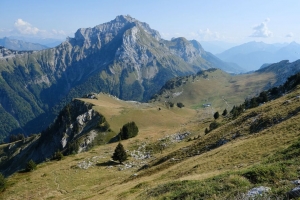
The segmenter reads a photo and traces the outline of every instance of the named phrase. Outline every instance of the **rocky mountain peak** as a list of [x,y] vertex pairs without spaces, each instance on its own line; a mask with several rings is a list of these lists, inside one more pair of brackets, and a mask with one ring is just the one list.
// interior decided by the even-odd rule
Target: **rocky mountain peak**
[[[141,27],[144,31],[153,36],[156,40],[160,40],[161,38],[159,32],[155,30],[150,28],[150,27],[147,23],[141,22],[132,17],[128,15],[122,15],[118,16],[113,20],[109,22],[98,25],[92,28],[79,28],[75,34],[75,38],[76,44],[80,46],[84,45],[87,46],[91,46],[89,45],[92,41],[92,43],[105,44],[112,40],[113,38],[119,34],[121,34],[127,30],[135,26],[137,26]],[[99,47],[102,45],[98,45]]]
[[[3,69],[0,78],[3,82],[0,86],[0,91],[4,91],[0,103],[0,115],[0,123],[5,124],[4,119],[10,117],[12,124],[10,129],[0,127],[0,132],[4,133],[2,138],[11,133],[20,132],[19,126],[24,133],[39,132],[49,124],[62,106],[72,99],[91,92],[106,92],[125,100],[147,101],[156,92],[160,89],[165,82],[173,77],[195,73],[201,70],[215,67],[231,69],[223,62],[201,49],[199,43],[197,48],[189,41],[184,38],[178,38],[171,41],[161,39],[159,33],[151,28],[147,23],[141,22],[129,16],[122,15],[109,22],[98,25],[92,28],[82,28],[77,30],[74,38],[69,38],[57,47],[46,50],[20,53],[0,48],[0,73]],[[43,120],[43,124],[39,123],[43,114],[47,121]],[[12,106],[6,102],[16,102]],[[32,127],[32,122],[39,125]]]

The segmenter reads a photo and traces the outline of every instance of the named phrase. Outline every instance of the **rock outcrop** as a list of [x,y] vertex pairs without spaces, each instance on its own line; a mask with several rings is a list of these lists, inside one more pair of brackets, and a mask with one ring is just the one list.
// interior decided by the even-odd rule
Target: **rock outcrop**
[[0,156],[0,172],[6,175],[9,175],[24,168],[27,162],[32,159],[37,163],[45,161],[52,158],[55,152],[59,151],[66,155],[74,153],[77,153],[88,150],[93,144],[94,139],[99,135],[109,133],[109,125],[103,116],[93,110],[91,105],[78,100],[74,100],[66,106],[61,111],[54,123],[50,125],[47,129],[40,134],[29,137],[23,140],[8,144],[3,150]]

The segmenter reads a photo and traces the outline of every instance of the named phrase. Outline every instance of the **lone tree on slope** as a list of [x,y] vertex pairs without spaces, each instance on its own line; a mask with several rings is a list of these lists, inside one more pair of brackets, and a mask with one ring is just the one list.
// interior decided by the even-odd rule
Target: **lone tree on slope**
[[222,114],[224,116],[226,116],[228,112],[227,109],[225,109]]
[[219,117],[219,112],[216,112],[214,115],[214,119],[218,119]]
[[116,160],[120,162],[120,164],[127,159],[127,154],[122,144],[120,142],[115,149],[114,153],[112,157],[113,160]]

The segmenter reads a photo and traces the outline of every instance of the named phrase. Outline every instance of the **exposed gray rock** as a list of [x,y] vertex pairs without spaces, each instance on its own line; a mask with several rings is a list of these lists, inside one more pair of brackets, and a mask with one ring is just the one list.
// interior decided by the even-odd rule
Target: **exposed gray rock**
[[262,196],[271,191],[271,188],[269,187],[260,186],[260,187],[253,188],[247,192],[246,197],[253,198],[257,197]]
[[292,199],[300,197],[300,186],[298,186],[292,189],[292,190],[287,193],[288,197],[288,199]]
[[[2,173],[8,175],[16,171],[24,168],[26,163],[31,159],[38,163],[51,159],[55,152],[60,151],[66,154],[71,150],[69,144],[75,145],[74,148],[78,147],[77,154],[88,149],[88,145],[92,143],[94,139],[98,134],[102,134],[98,127],[99,123],[105,122],[105,118],[90,108],[93,106],[78,100],[74,100],[62,110],[60,114],[55,121],[49,128],[38,135],[28,139],[8,145],[5,154],[1,155],[8,157],[5,161],[0,163],[0,168]],[[90,163],[82,163],[82,168],[86,168],[90,167]]]

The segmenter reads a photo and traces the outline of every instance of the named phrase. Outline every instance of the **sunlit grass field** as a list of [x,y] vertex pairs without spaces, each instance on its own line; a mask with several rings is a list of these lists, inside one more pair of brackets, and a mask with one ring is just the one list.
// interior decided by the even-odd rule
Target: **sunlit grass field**
[[[300,106],[299,96],[300,92],[299,88],[294,91],[285,95],[278,99],[266,103],[256,108],[247,110],[236,119],[232,120],[227,117],[221,117],[216,121],[222,125],[205,136],[204,130],[214,120],[211,114],[203,120],[200,113],[195,110],[192,105],[180,108],[166,108],[163,103],[157,102],[146,104],[122,101],[107,95],[101,94],[97,96],[98,100],[92,99],[80,99],[94,104],[94,109],[104,115],[114,132],[118,132],[122,125],[130,121],[135,121],[139,128],[139,136],[121,142],[125,148],[131,151],[136,150],[143,145],[154,147],[161,139],[178,132],[191,132],[188,138],[178,142],[171,143],[159,152],[152,149],[151,159],[137,160],[130,156],[124,164],[146,161],[148,168],[140,170],[140,166],[119,170],[123,165],[110,161],[114,150],[117,144],[113,143],[95,147],[91,151],[65,157],[60,161],[51,161],[40,164],[35,171],[27,173],[16,173],[8,178],[8,187],[1,195],[1,199],[174,199],[180,197],[184,199],[233,199],[255,186],[264,185],[272,188],[272,195],[281,196],[293,187],[289,181],[297,179],[300,174],[298,168],[299,158],[295,157],[283,160],[282,156],[286,155],[283,151],[298,141],[300,134],[299,114]],[[263,122],[275,118],[281,121],[261,126],[258,131],[253,131],[253,125],[256,120]],[[228,142],[216,148],[205,148],[224,138]],[[272,171],[272,175],[267,173],[257,180],[249,179],[249,175],[254,176],[264,171]],[[84,161],[92,161],[93,165],[86,169],[81,169],[78,164]],[[239,133],[239,137],[234,137],[235,133]]]

